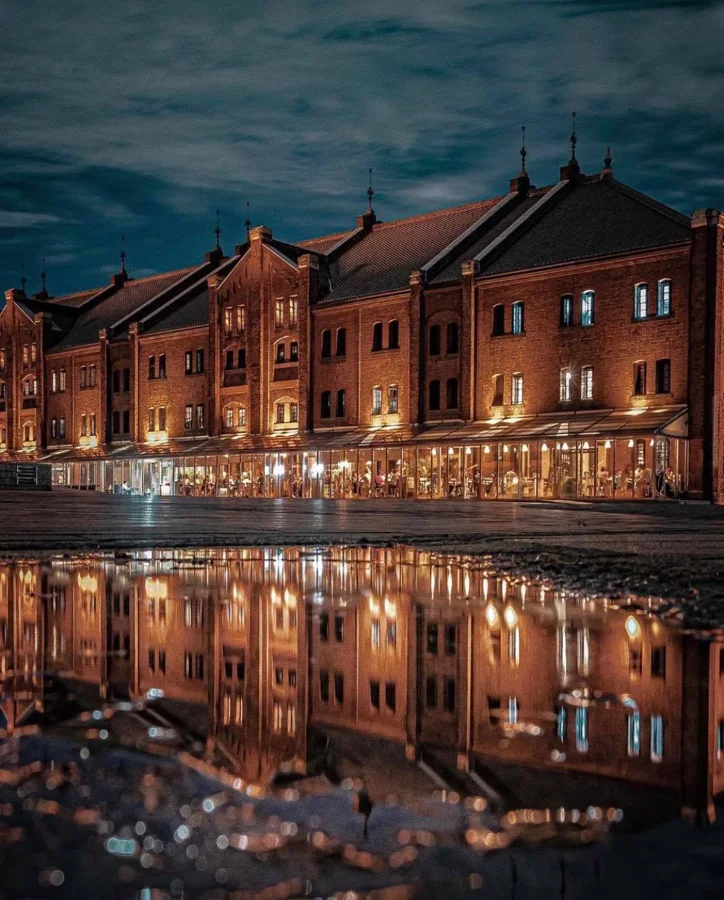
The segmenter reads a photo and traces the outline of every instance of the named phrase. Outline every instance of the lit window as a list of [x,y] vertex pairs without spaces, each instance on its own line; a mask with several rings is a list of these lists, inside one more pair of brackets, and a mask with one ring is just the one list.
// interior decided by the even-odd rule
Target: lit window
[[224,327],[226,335],[229,336],[232,334],[232,309],[227,307],[224,311]]
[[380,415],[382,412],[382,391],[380,387],[374,387],[372,393],[372,415]]
[[35,363],[37,359],[37,346],[34,342],[31,346],[31,363]]
[[190,404],[185,406],[185,411],[184,426],[187,430],[192,428],[193,420],[193,408]]
[[567,711],[564,706],[560,706],[556,711],[556,734],[559,741],[564,742],[566,737],[567,719]]
[[66,370],[63,368],[61,368],[59,374],[59,392],[65,392],[66,388]]
[[245,313],[245,305],[242,304],[236,307],[236,325],[237,333],[242,333],[245,329],[245,322],[246,318]]
[[524,303],[520,301],[512,304],[512,334],[522,334],[524,331]]
[[514,696],[510,696],[508,699],[508,720],[509,724],[515,724],[518,722],[519,706],[518,699]]
[[185,374],[188,375],[192,374],[193,370],[193,352],[189,350],[185,352]]
[[372,647],[379,650],[380,644],[380,622],[378,619],[374,619],[371,621],[370,632],[370,638]]
[[645,319],[648,314],[648,285],[644,283],[635,286],[634,299],[634,308],[633,317],[638,320]]
[[290,414],[289,421],[292,423],[298,423],[299,417],[299,408],[297,403],[293,402],[294,403],[290,403]]
[[226,427],[233,428],[234,418],[234,412],[232,407],[228,407],[225,412],[225,417]]
[[285,420],[285,403],[277,403],[275,409],[276,407],[276,424],[283,424]]
[[238,423],[240,427],[245,427],[247,422],[247,418],[246,407],[242,406],[238,410]]
[[658,282],[657,291],[657,316],[667,316],[671,315],[672,309],[672,283],[670,279],[663,279]]
[[498,406],[503,405],[504,399],[504,379],[502,374],[497,374],[492,377],[492,389],[493,393],[492,406]]
[[584,366],[581,370],[581,400],[589,400],[593,399],[593,366]]
[[571,370],[567,368],[560,369],[559,386],[559,401],[570,401],[572,398],[572,375]]
[[587,290],[582,293],[581,298],[581,325],[586,326],[590,326],[594,324],[594,316],[595,292],[591,290]]
[[282,326],[284,322],[284,299],[277,299],[275,302],[275,325],[278,327]]
[[150,432],[156,431],[155,420],[155,408],[149,408],[148,413],[148,428]]
[[296,296],[291,296],[289,299],[289,326],[296,326],[298,321],[298,301]]
[[51,375],[51,393],[56,393],[58,389],[58,385],[57,372],[56,370],[52,370]]
[[628,756],[632,757],[640,755],[641,743],[641,717],[639,711],[634,711],[627,716],[627,748]]
[[638,396],[646,394],[646,363],[642,361],[634,364],[634,387],[633,394]]
[[515,373],[512,375],[511,394],[511,403],[514,405],[519,405],[523,403],[523,387],[524,389],[523,376],[521,373]]
[[388,409],[389,413],[394,414],[398,413],[399,408],[398,405],[398,385],[390,385],[388,388]]
[[196,427],[200,430],[204,428],[204,404],[197,404],[196,409]]
[[27,366],[29,363],[29,345],[25,344],[22,349],[22,360],[24,365]]
[[[158,411],[158,425],[160,431],[165,432],[166,430],[166,407],[160,407]],[[94,422],[95,417],[93,415],[91,418],[92,422]]]
[[664,747],[664,724],[662,715],[658,714],[651,717],[650,724],[650,755],[652,762],[659,762],[663,759]]

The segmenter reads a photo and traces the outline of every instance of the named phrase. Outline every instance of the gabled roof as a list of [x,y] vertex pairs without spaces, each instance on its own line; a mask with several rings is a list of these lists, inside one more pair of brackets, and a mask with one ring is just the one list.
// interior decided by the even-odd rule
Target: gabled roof
[[129,280],[122,287],[96,303],[89,303],[86,308],[81,310],[70,328],[51,350],[63,350],[97,342],[99,331],[112,325],[138,309],[153,298],[182,279],[198,267],[194,266],[184,269],[136,280]]
[[592,176],[573,184],[529,229],[525,230],[489,261],[481,265],[481,274],[490,275],[530,269],[599,257],[634,252],[651,248],[677,244],[688,241],[691,235],[690,222],[687,217],[623,185],[610,177]]
[[410,271],[419,269],[489,210],[499,202],[500,197],[408,218],[374,225],[370,232],[329,264],[330,292],[322,301],[326,303],[408,289]]

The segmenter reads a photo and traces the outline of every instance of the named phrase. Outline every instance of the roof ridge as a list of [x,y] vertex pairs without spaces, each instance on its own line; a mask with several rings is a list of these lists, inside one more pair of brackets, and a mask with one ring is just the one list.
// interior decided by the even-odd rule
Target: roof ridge
[[628,195],[680,224],[690,227],[691,222],[689,217],[634,188],[612,177],[608,177],[607,182],[610,186],[624,194]]
[[341,231],[309,238],[296,242],[296,246],[304,246],[310,243],[315,243],[321,241],[341,238],[357,229],[353,227]]
[[441,217],[446,214],[454,213],[473,208],[477,206],[490,205],[494,205],[502,200],[507,195],[500,195],[491,198],[481,199],[462,204],[455,206],[446,207],[401,218],[379,222],[374,224],[372,231],[373,232],[419,220],[427,220]]

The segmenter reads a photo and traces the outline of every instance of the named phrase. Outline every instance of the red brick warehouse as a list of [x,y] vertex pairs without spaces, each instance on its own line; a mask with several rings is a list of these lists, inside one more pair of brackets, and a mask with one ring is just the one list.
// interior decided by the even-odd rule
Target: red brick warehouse
[[615,180],[608,157],[600,174],[584,176],[573,154],[554,185],[536,189],[523,169],[504,196],[389,222],[378,221],[371,202],[349,231],[292,244],[279,240],[268,227],[254,227],[230,257],[217,245],[198,266],[134,280],[123,265],[106,286],[53,299],[45,288],[33,296],[11,288],[0,313],[0,459],[49,461],[56,485],[120,492],[226,496],[520,499],[531,498],[724,498],[722,471],[722,244],[724,217],[707,209],[687,217]]

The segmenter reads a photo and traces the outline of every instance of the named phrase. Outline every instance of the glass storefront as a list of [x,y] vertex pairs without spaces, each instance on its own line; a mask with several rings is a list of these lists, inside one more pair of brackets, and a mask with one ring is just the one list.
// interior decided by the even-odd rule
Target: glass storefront
[[204,496],[283,499],[451,499],[512,500],[535,499],[566,500],[678,498],[687,492],[687,440],[654,435],[628,437],[555,440],[503,441],[475,444],[368,447],[358,449],[275,452],[247,452],[114,460],[95,460],[52,463],[54,486],[140,496]]

